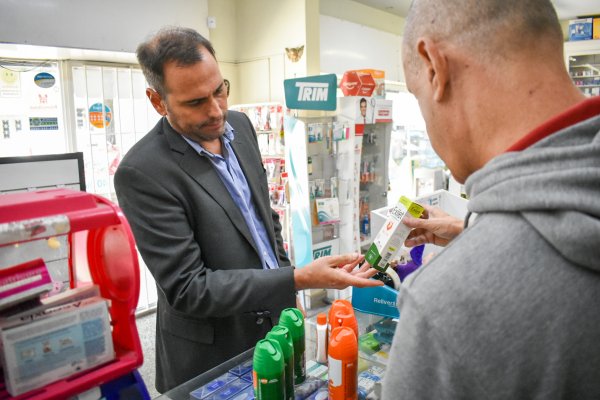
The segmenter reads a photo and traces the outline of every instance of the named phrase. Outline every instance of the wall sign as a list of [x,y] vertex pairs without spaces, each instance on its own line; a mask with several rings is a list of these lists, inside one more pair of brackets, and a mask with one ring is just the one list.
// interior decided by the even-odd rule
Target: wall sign
[[318,110],[332,111],[336,110],[336,98],[337,78],[335,74],[312,76],[301,78],[284,80],[284,88],[285,92],[286,106],[291,109]]

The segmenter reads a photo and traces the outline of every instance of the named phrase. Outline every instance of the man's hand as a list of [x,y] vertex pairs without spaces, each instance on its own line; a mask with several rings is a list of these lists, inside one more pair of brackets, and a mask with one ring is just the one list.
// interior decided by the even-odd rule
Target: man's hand
[[413,218],[408,214],[404,216],[403,223],[413,229],[408,236],[404,244],[407,247],[412,247],[423,244],[430,243],[440,246],[445,246],[463,231],[463,221],[451,216],[440,209],[436,207],[424,206],[425,211],[420,219]]
[[336,289],[343,289],[349,286],[363,287],[380,286],[384,284],[381,281],[369,279],[378,272],[366,263],[361,268],[356,268],[360,262],[364,261],[364,257],[359,254],[348,254],[322,257],[303,267],[294,269],[295,289],[300,290],[315,288]]

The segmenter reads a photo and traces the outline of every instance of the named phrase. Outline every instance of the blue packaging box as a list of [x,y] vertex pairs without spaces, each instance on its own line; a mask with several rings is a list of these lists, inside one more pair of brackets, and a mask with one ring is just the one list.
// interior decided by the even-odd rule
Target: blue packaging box
[[384,286],[359,288],[355,287],[352,288],[352,305],[354,309],[362,312],[386,317],[395,318],[399,318],[399,312],[396,301],[398,296],[398,291],[389,287],[384,285]]
[[250,371],[240,377],[240,379],[244,380],[251,383],[253,382],[253,376],[252,371]]
[[593,38],[593,18],[580,18],[580,19],[569,20],[569,41],[590,40]]
[[247,388],[251,386],[251,383],[237,379],[224,387],[220,390],[209,396],[204,399],[207,400],[228,400],[235,397],[242,391]]
[[305,399],[308,400],[327,400],[328,398],[329,392],[328,388],[321,388]]
[[253,359],[250,359],[236,366],[229,370],[229,372],[237,376],[242,376],[249,372],[251,372],[253,367]]
[[213,394],[227,385],[238,378],[237,376],[229,372],[215,379],[190,393],[190,398],[196,400],[205,400],[209,396]]
[[247,388],[236,394],[228,400],[254,400],[255,398],[254,389],[252,385],[251,385],[247,387]]

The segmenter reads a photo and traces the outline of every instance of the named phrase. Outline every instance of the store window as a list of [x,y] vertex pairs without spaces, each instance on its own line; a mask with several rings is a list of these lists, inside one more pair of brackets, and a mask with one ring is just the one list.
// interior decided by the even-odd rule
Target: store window
[[68,151],[68,141],[64,121],[62,94],[62,82],[58,62],[31,60],[12,60],[0,59],[0,157],[23,156],[64,153]]
[[146,99],[145,92],[146,84],[141,69],[130,66],[120,66],[85,64],[71,65],[70,69],[73,85],[73,108],[75,140],[75,151],[83,151],[88,191],[96,193],[116,202],[113,179],[117,167],[124,154],[155,124],[159,117]]

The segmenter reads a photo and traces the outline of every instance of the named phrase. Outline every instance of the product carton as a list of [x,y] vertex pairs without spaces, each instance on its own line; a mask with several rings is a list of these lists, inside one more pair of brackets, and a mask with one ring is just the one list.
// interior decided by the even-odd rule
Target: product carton
[[600,17],[595,17],[593,20],[593,39],[600,39]]
[[387,269],[391,260],[397,255],[410,232],[410,228],[403,224],[402,221],[407,213],[416,218],[420,218],[424,211],[423,207],[402,196],[398,204],[389,211],[385,222],[375,238],[365,257],[367,262],[374,268],[383,272]]
[[593,27],[593,18],[581,18],[579,19],[574,19],[569,21],[569,40],[572,41],[587,40],[592,39],[593,35],[592,33]]
[[352,71],[346,71],[343,76],[340,83],[340,88],[345,96],[353,96],[370,97],[375,89],[376,84],[373,76],[369,73],[351,70]]
[[361,69],[356,72],[362,73],[366,73],[370,74],[373,78],[376,84],[375,89],[372,96],[379,98],[385,98],[386,93],[385,92],[385,71],[381,70],[369,69]]

